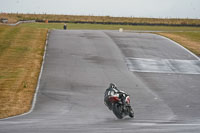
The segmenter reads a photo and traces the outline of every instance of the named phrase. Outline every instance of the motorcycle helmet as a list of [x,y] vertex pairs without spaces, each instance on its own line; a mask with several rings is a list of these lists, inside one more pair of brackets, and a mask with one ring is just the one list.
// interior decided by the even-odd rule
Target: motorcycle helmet
[[116,88],[116,85],[114,83],[110,83],[110,88]]

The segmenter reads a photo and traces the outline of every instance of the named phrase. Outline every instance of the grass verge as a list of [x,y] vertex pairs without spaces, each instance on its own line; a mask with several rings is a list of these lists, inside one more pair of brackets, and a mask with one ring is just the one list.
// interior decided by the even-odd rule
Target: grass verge
[[42,29],[27,27],[16,26],[16,27],[0,25],[0,118],[5,118],[11,116],[13,116],[27,112],[30,109],[37,82],[40,70],[44,49],[46,39],[47,29]]

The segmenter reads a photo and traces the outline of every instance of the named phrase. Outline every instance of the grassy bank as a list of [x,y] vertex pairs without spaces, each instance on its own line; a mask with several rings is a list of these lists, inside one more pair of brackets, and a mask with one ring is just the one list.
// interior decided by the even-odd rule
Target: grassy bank
[[28,27],[24,27],[18,26],[14,27],[2,25],[0,25],[0,118],[4,118],[10,116],[12,116],[26,112],[30,109],[34,92],[36,87],[38,75],[40,70],[42,59],[45,44],[47,29],[41,29]]

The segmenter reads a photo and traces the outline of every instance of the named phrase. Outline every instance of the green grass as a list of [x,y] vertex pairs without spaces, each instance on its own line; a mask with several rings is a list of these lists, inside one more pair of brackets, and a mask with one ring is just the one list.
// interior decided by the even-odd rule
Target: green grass
[[200,32],[181,32],[177,33],[174,34],[181,36],[188,38],[190,38],[191,41],[199,41],[200,43]]
[[[16,34],[19,30],[19,28],[13,28],[15,29],[8,28],[7,27],[3,33],[1,26],[0,28],[0,32],[1,30],[0,35],[1,35],[0,38],[0,56],[8,47],[9,49],[9,47],[11,44],[12,40],[14,40],[17,34]],[[7,45],[2,45],[5,44]]]
[[[95,24],[78,24],[68,23],[67,25],[70,30],[80,29],[85,30],[119,30],[119,28],[123,28],[125,30],[134,30],[151,31],[200,31],[200,27],[184,27],[166,26],[140,26],[122,25],[113,25]],[[26,23],[19,26],[25,27],[40,28],[57,29],[63,29],[63,27],[64,23],[51,23],[45,24],[47,23]]]
[[63,25],[65,24],[53,23],[47,23],[49,24],[43,23],[23,23],[25,24],[21,24],[20,27],[24,27],[39,28],[54,29],[63,29]]

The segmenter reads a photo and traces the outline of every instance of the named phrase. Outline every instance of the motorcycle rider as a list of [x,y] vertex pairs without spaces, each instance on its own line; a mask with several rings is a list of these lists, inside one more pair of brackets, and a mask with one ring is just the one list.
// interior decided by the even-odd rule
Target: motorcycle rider
[[68,25],[64,24],[63,29],[66,30],[67,28],[67,26]]
[[109,87],[107,88],[104,94],[104,102],[107,107],[111,110],[112,110],[112,103],[108,100],[109,98],[109,96],[114,96],[114,95],[118,96],[121,100],[122,104],[125,104],[126,97],[129,96],[128,94],[123,91],[119,90],[114,83],[110,83]]

